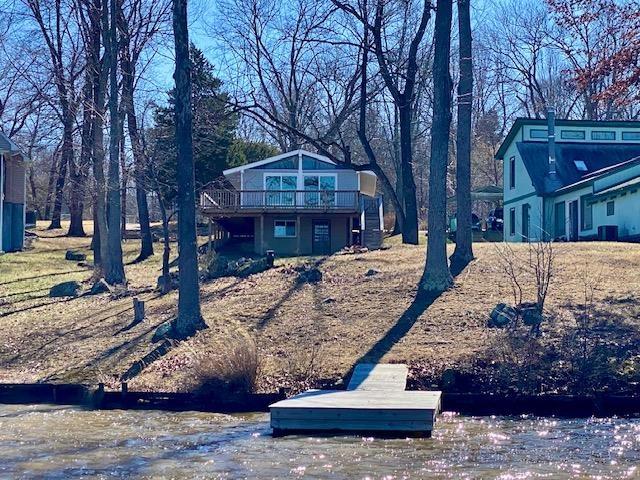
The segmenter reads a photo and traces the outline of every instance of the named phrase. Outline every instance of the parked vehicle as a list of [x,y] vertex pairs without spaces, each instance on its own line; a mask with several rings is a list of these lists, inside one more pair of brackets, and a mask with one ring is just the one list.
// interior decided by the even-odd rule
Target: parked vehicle
[[504,222],[503,215],[503,208],[499,207],[491,210],[487,218],[487,228],[491,230],[502,231]]

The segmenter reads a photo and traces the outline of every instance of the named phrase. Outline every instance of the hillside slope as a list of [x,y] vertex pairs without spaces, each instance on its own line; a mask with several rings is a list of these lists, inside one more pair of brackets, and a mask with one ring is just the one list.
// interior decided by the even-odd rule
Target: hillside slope
[[[456,279],[455,286],[431,303],[414,300],[425,258],[425,248],[395,244],[388,250],[315,259],[279,260],[275,269],[243,279],[226,277],[202,285],[202,312],[210,328],[182,343],[131,381],[131,387],[159,390],[189,390],[193,385],[194,359],[230,355],[239,344],[255,342],[260,363],[259,388],[263,390],[333,383],[348,373],[357,361],[407,362],[412,368],[411,386],[423,388],[437,385],[451,390],[528,391],[637,390],[640,373],[640,245],[616,243],[557,244],[555,271],[547,303],[547,317],[540,339],[529,334],[528,329],[502,330],[486,328],[487,315],[498,302],[512,302],[511,287],[496,256],[496,244],[474,244],[477,258]],[[147,302],[148,319],[129,330],[124,329],[132,320],[131,296],[115,299],[105,295],[56,301],[39,295],[50,286],[73,275],[88,279],[91,271],[61,273],[79,268],[63,260],[69,239],[58,237],[39,239],[33,251],[0,257],[0,330],[0,382],[66,381],[113,384],[130,365],[154,348],[150,337],[157,326],[175,316],[176,292],[160,298],[151,288],[158,273],[158,258],[127,267],[134,292]],[[316,261],[323,279],[316,283],[300,283],[294,264]],[[35,272],[27,267],[29,258],[56,258],[37,280],[38,295],[28,294]],[[576,321],[584,316],[585,286],[593,285],[593,301],[588,301],[589,328],[578,329]],[[127,255],[135,255],[135,242],[127,242]],[[86,248],[90,240],[75,241],[74,247]],[[516,245],[517,254],[527,255],[526,246]]]

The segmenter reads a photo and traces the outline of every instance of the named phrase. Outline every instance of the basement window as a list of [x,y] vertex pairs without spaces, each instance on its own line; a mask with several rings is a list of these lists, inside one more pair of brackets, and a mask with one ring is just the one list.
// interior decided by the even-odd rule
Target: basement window
[[274,238],[292,238],[296,237],[296,220],[274,220]]
[[581,172],[585,172],[588,171],[587,167],[584,161],[580,160],[574,160],[574,164],[577,170]]

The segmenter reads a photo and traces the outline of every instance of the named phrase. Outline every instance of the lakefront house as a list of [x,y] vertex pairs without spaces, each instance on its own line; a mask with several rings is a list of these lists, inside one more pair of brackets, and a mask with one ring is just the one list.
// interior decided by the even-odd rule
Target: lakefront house
[[11,252],[21,250],[24,245],[25,228],[26,178],[26,172],[24,156],[19,147],[6,135],[0,132],[0,252]]
[[371,171],[358,171],[353,167],[335,162],[324,156],[303,150],[296,150],[223,171],[224,180],[202,192],[200,198],[200,213],[214,222],[218,233],[222,232],[225,244],[243,245],[245,249],[261,255],[272,249],[277,255],[325,255],[339,250],[346,246],[361,245],[370,248],[380,248],[382,241],[383,219],[382,199],[377,192],[377,176]]
[[504,203],[504,240],[510,242],[525,242],[530,240],[547,239],[575,241],[600,239],[605,240],[640,241],[640,122],[628,121],[594,121],[556,120],[554,111],[550,110],[546,119],[519,118],[515,122],[496,154],[496,160],[503,161],[504,167],[503,199]]

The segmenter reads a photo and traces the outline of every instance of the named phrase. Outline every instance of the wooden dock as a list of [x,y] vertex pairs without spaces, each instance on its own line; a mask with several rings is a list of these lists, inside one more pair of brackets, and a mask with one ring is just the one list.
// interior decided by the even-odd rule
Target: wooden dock
[[406,365],[376,364],[358,364],[355,369],[347,390],[311,390],[282,401],[270,405],[271,417],[271,426],[275,435],[298,433],[336,432],[393,436],[429,436],[434,426],[436,415],[439,411],[441,391],[405,391],[408,370]]

